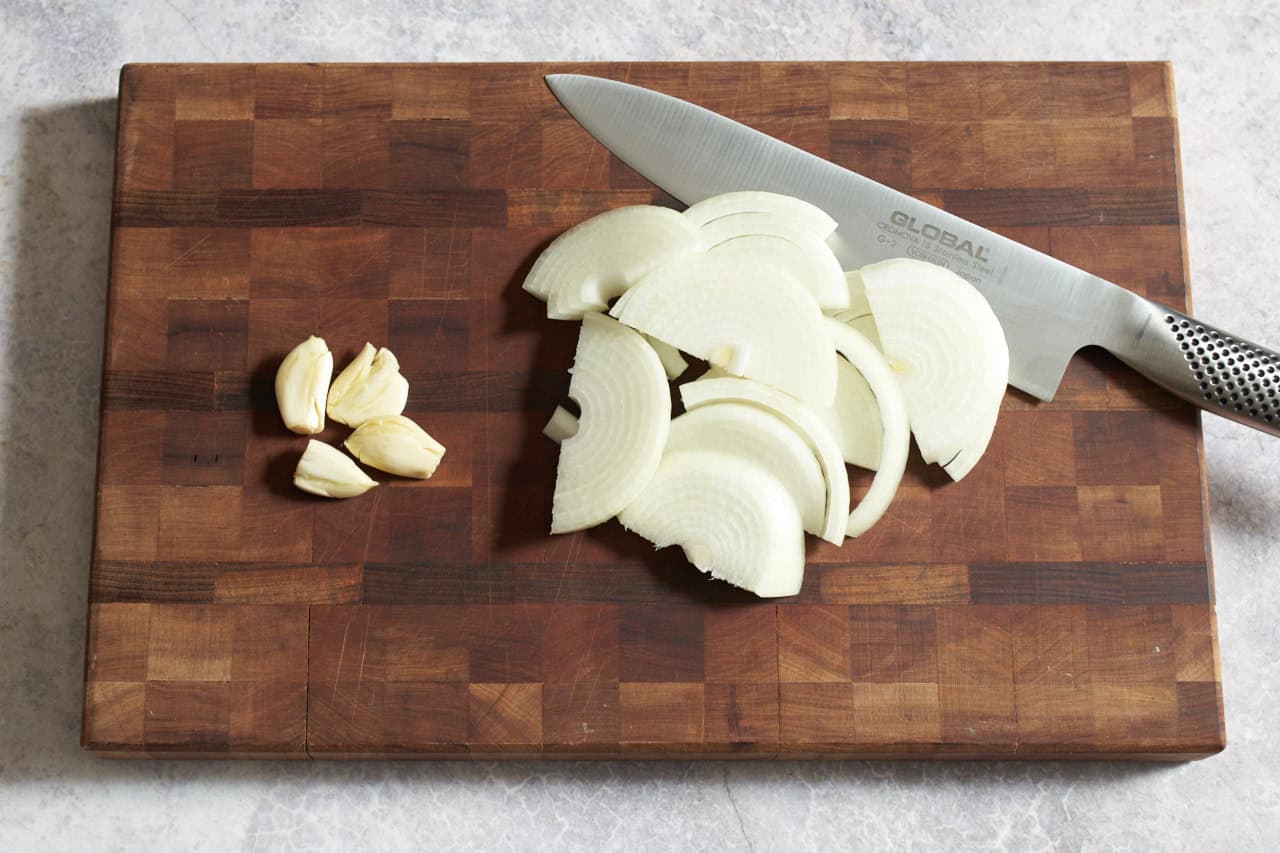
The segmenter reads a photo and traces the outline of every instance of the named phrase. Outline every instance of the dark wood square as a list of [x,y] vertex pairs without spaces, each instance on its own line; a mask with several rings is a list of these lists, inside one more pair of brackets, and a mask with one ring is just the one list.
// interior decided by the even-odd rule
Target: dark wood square
[[868,177],[897,188],[910,187],[912,162],[908,123],[894,120],[860,120],[856,121],[834,121],[830,123],[830,156],[833,161]]
[[253,125],[252,121],[210,120],[187,120],[174,122],[174,155],[173,184],[176,189],[208,190],[250,188],[252,180]]
[[692,606],[624,605],[621,609],[620,634],[620,680],[626,682],[705,682],[703,608]]
[[323,184],[323,122],[317,117],[285,119],[270,119],[260,118],[254,122],[252,184],[254,188],[268,189],[313,188]]
[[196,412],[170,412],[165,417],[161,475],[164,481],[180,485],[241,485],[244,478],[245,425],[242,414],[235,412],[210,413]]
[[389,164],[391,185],[399,190],[459,190],[469,186],[468,167],[470,160],[470,126],[468,122],[434,119],[430,120],[400,120],[391,122],[389,137]]
[[314,117],[320,115],[323,105],[325,68],[321,66],[306,64],[273,64],[256,67],[254,75],[255,91],[254,115],[258,119],[293,119]]
[[246,368],[249,302],[244,300],[169,300],[167,315],[167,369],[174,371],[190,370],[241,371]]

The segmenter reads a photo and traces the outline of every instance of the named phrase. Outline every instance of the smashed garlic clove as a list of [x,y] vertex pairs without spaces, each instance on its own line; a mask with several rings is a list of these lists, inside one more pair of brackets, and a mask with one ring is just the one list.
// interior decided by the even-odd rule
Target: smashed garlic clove
[[326,397],[333,366],[333,357],[323,339],[313,335],[298,345],[285,357],[276,374],[275,389],[279,410],[286,427],[294,432],[306,435],[319,433],[324,429]]
[[344,446],[362,462],[383,471],[405,477],[427,479],[433,475],[446,449],[413,421],[401,415],[392,415],[373,418],[366,421],[344,442]]
[[329,498],[346,498],[360,495],[379,485],[356,465],[355,461],[331,445],[312,439],[308,443],[296,467],[293,480],[295,486],[304,491]]
[[377,349],[367,341],[360,353],[334,380],[328,393],[327,414],[335,420],[352,427],[358,427],[371,418],[402,414],[407,401],[409,387],[407,381],[399,371],[399,363],[393,353],[385,348]]

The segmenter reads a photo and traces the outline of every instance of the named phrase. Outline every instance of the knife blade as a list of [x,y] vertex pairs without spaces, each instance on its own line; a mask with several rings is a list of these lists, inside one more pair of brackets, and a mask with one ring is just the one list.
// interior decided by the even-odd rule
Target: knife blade
[[1273,435],[1280,435],[1280,355],[1136,294],[1110,282],[695,104],[627,83],[585,75],[552,74],[545,81],[562,105],[592,136],[640,174],[687,205],[730,190],[765,190],[799,197],[825,210],[839,225],[829,243],[846,270],[894,257],[914,257],[943,265],[969,280],[983,293],[1002,323],[1010,350],[1010,384],[1045,401],[1052,400],[1073,355],[1083,346],[1099,345],[1170,392],[1194,404]]

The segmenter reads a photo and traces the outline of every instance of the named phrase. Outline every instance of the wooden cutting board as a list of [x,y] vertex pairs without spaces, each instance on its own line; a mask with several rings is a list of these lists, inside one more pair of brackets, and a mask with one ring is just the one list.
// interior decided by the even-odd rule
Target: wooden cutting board
[[[1171,69],[1162,64],[672,64],[571,65],[153,65],[125,67],[121,79],[95,544],[91,577],[83,745],[115,756],[1198,757],[1221,750],[1224,739],[1198,414],[1100,353],[1078,355],[1051,405],[1011,390],[986,459],[958,485],[914,460],[890,513],[871,533],[840,548],[814,542],[801,595],[764,602],[702,577],[669,550],[657,552],[613,523],[579,535],[546,536],[557,449],[538,432],[566,391],[577,326],[549,321],[519,286],[535,254],[560,230],[616,205],[675,202],[606,153],[560,108],[541,82],[547,71],[579,71],[625,79],[701,103],[1175,307],[1189,307]],[[341,365],[367,340],[396,352],[412,385],[408,412],[449,448],[434,480],[395,480],[349,502],[310,498],[289,485],[304,439],[282,428],[272,398],[273,372],[286,351],[310,333],[325,336]]]

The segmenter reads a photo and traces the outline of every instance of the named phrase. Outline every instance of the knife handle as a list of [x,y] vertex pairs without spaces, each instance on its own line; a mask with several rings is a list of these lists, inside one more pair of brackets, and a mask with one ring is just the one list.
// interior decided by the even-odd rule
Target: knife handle
[[1280,436],[1280,354],[1242,339],[1162,305],[1136,296],[1139,302],[1141,331],[1120,345],[1107,347],[1121,360],[1167,390],[1204,409],[1276,436]]

